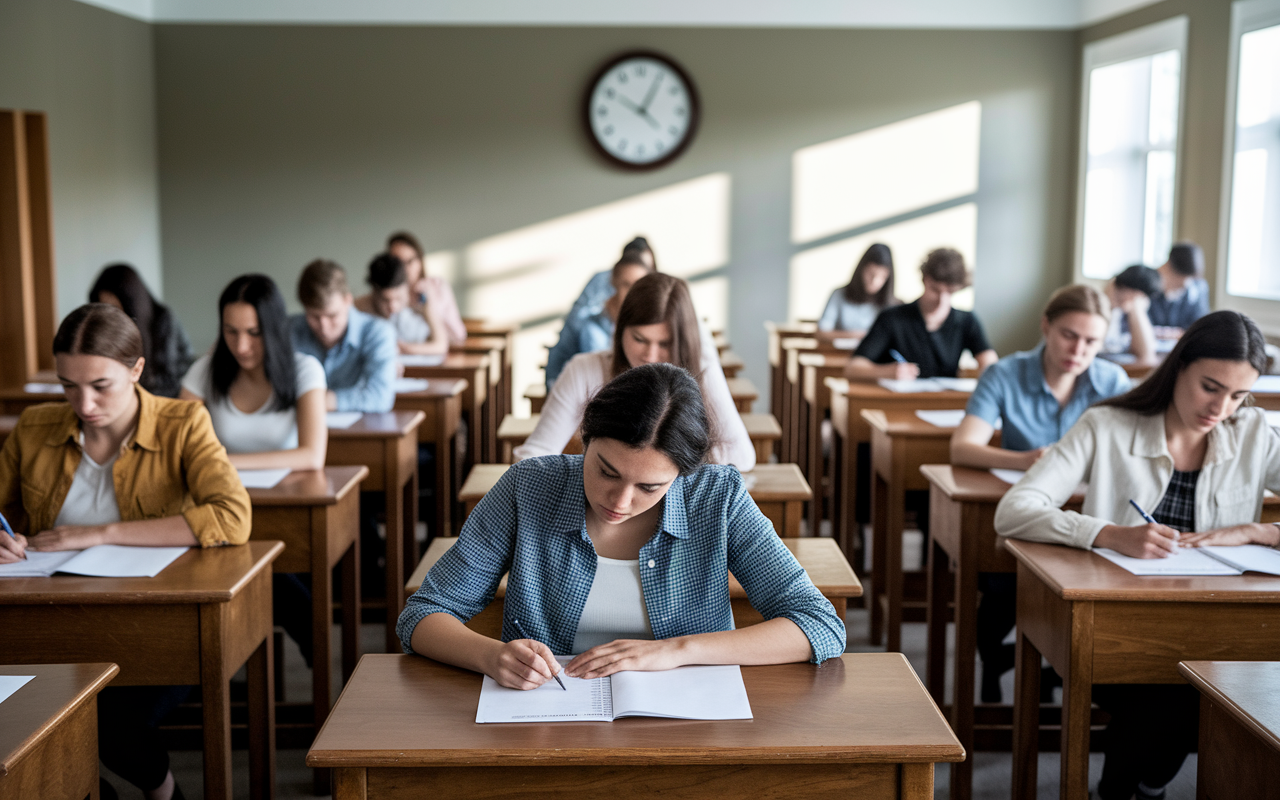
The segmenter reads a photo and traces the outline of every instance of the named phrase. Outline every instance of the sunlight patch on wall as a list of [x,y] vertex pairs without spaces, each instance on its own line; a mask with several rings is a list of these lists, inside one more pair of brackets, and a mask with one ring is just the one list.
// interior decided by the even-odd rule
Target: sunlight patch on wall
[[[794,256],[790,263],[789,318],[793,321],[804,319],[813,320],[819,317],[831,293],[848,282],[858,261],[869,245],[880,241],[891,248],[894,260],[895,294],[904,301],[914,300],[924,290],[919,268],[929,250],[939,247],[952,247],[962,253],[970,270],[974,269],[976,243],[977,203],[969,203],[804,251]],[[969,288],[953,296],[953,306],[966,310],[973,309],[973,289]]]
[[793,154],[793,171],[791,239],[794,244],[801,244],[977,192],[981,107],[977,100],[951,107],[800,149]]
[[691,297],[699,317],[705,321],[711,331],[724,331],[728,325],[729,281],[726,276],[715,276],[689,282]]

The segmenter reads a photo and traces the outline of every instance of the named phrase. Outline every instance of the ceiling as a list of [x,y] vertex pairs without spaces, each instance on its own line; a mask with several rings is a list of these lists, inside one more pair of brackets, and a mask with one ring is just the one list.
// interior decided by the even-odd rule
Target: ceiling
[[140,20],[162,23],[391,25],[750,27],[989,29],[1070,29],[1089,25],[1159,0],[653,0],[641,5],[595,0],[80,0]]

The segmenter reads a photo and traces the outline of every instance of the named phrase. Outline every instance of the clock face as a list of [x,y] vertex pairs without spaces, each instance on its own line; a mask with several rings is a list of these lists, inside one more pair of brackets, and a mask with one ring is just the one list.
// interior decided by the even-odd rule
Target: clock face
[[670,161],[687,146],[696,128],[698,116],[697,98],[691,82],[680,68],[668,60],[655,54],[633,54],[616,59],[602,70],[591,87],[586,110],[589,130],[594,141],[607,157],[628,167],[641,168],[655,167]]

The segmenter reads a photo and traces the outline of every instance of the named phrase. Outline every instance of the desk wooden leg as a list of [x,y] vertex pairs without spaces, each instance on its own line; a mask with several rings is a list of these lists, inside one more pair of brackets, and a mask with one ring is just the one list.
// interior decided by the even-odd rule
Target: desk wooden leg
[[884,608],[881,601],[886,592],[887,548],[887,524],[886,513],[888,502],[888,485],[873,469],[871,479],[872,577],[870,632],[870,643],[877,646],[881,643],[885,625]]
[[[359,658],[360,595],[359,576],[359,538],[351,544],[341,561],[343,589],[342,606],[342,669],[344,686],[353,673]],[[388,607],[388,617],[387,626],[394,636],[395,618]]]
[[[456,436],[448,436],[435,439],[435,505],[434,524],[428,532],[428,541],[431,537],[452,535],[452,506],[453,500],[451,475],[455,457],[453,442]],[[416,562],[411,566],[416,568]]]
[[[955,657],[953,679],[952,727],[966,752],[973,753],[975,706],[974,701],[976,635],[977,577],[977,538],[962,528],[960,539],[960,554],[955,575],[954,611],[955,625]],[[972,796],[972,779],[973,763],[971,757],[963,761],[951,763],[951,800],[969,800]],[[938,548],[933,554],[934,558],[948,558]],[[940,572],[946,574],[945,566]]]
[[247,663],[248,695],[248,717],[250,788],[252,800],[272,800],[274,796],[276,763],[274,670],[274,635],[267,635]]
[[1038,761],[1040,672],[1041,654],[1032,641],[1019,630],[1016,638],[1015,695],[1012,771],[1012,799],[1017,800],[1036,800]]
[[366,800],[367,794],[367,770],[363,768],[353,768],[345,767],[333,770],[333,779],[332,784],[333,800]]
[[926,607],[927,649],[926,666],[927,688],[939,708],[945,705],[945,675],[947,622],[946,607],[945,574],[948,568],[949,558],[943,548],[931,539],[931,553],[927,567],[927,603]]
[[[410,572],[416,567],[418,560],[418,545],[416,539],[416,525],[419,515],[418,496],[419,486],[417,469],[414,469],[402,489],[403,503],[405,511],[403,524],[404,528],[403,543],[404,558],[402,563],[406,572]],[[397,653],[401,652],[398,639],[395,635],[395,626],[391,621],[391,612],[388,608],[388,630],[392,638],[388,643],[388,652]],[[397,619],[405,604],[403,589],[395,615]],[[399,581],[403,585],[408,576],[402,576]]]
[[229,681],[231,676],[227,673],[225,645],[226,603],[212,603],[200,605],[201,678],[204,772],[204,796],[210,800],[230,800],[232,796],[231,730]]
[[1089,602],[1072,603],[1069,661],[1063,676],[1060,797],[1064,800],[1088,800],[1088,770],[1091,712],[1093,633],[1093,604]]
[[819,536],[820,524],[824,516],[823,511],[824,486],[823,482],[824,464],[822,445],[822,431],[823,413],[816,403],[807,403],[809,424],[805,434],[808,440],[808,460],[807,475],[813,494],[809,510],[810,536]]
[[900,652],[903,609],[904,582],[903,563],[903,532],[905,525],[905,495],[900,482],[886,491],[887,501],[886,515],[885,576],[884,583],[887,609],[885,616],[887,652]]
[[[313,687],[313,736],[318,733],[329,712],[331,692],[331,665],[332,573],[327,560],[327,548],[313,547],[311,560],[313,649],[312,657]],[[319,796],[329,789],[328,769],[315,769],[313,773],[315,793]],[[323,510],[313,511],[312,520],[313,527],[326,525]],[[312,542],[325,541],[326,537],[318,536],[313,531]],[[356,594],[356,609],[359,602]]]
[[902,784],[901,797],[905,800],[931,800],[934,796],[934,763],[909,763],[901,765],[902,775],[901,786]]
[[787,501],[783,503],[783,512],[785,537],[794,538],[801,536],[801,523],[803,503],[798,501]]
[[[393,440],[384,449],[385,538],[385,600],[386,606],[385,647],[387,653],[400,653],[395,632],[395,620],[404,604],[405,565],[404,561],[406,528],[406,511],[404,497],[400,490],[401,479],[399,467],[399,440]],[[357,594],[357,609],[359,599]]]

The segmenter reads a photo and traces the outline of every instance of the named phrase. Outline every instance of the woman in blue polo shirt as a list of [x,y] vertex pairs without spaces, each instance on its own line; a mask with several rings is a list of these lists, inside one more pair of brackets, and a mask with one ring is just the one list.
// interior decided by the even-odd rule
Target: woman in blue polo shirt
[[[1040,458],[1050,445],[1058,441],[1092,404],[1127,391],[1131,381],[1120,366],[1095,357],[1103,345],[1110,321],[1110,304],[1102,293],[1088,285],[1073,285],[1057,290],[1051,297],[1041,319],[1043,342],[1033,350],[1009,355],[985,371],[967,405],[965,417],[951,439],[951,463],[956,466],[1026,470]],[[1013,645],[1001,644],[1015,623],[1015,576],[1004,574],[984,574],[979,576],[982,596],[977,615],[977,645],[983,665],[981,696],[982,702],[1001,702],[1000,676],[1013,667]],[[989,444],[998,422],[1002,424],[1000,447]]]
[[[741,474],[734,467],[704,464],[712,440],[698,382],[673,364],[648,364],[628,370],[605,385],[585,409],[581,427],[584,455],[531,457],[513,466],[470,514],[457,543],[437,562],[400,616],[397,630],[405,650],[489,675],[505,687],[534,689],[560,670],[554,655],[577,655],[564,667],[567,675],[591,679],[623,670],[664,670],[687,664],[763,664],[826,660],[845,651],[845,627],[746,492]],[[504,574],[509,574],[505,598],[502,642],[471,631],[464,624],[489,604]],[[727,583],[731,571],[766,621],[734,631]]]

